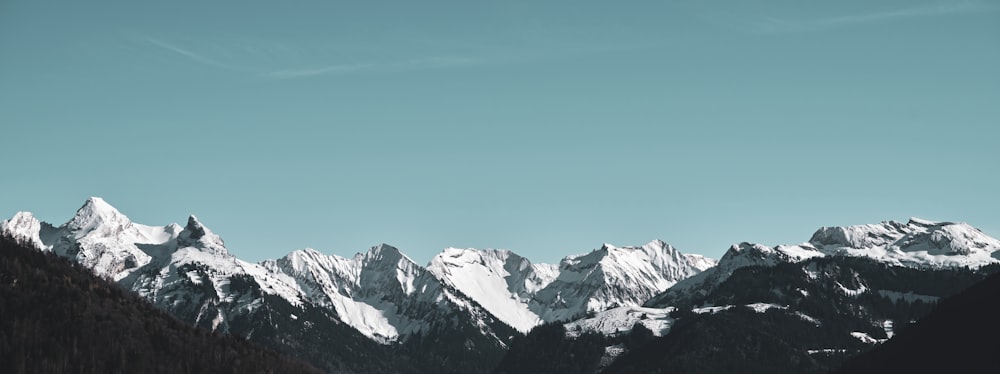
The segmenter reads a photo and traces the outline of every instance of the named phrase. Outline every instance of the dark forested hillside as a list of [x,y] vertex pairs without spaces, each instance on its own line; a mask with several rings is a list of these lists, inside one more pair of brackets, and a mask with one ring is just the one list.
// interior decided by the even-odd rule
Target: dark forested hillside
[[[909,322],[928,314],[935,304],[913,296],[934,299],[950,296],[996,272],[995,265],[978,269],[920,269],[892,266],[864,259],[836,257],[816,259],[767,267],[750,267],[738,269],[724,282],[705,296],[695,300],[693,305],[727,305],[732,307],[712,313],[694,313],[689,305],[682,305],[675,315],[677,321],[670,333],[620,357],[606,372],[613,373],[667,372],[672,373],[823,373],[840,366],[845,360],[872,349],[874,343],[861,339],[887,339],[890,330],[907,331]],[[754,303],[764,303],[775,306],[760,312],[747,306]],[[895,325],[886,325],[885,321],[894,321]]]
[[[669,373],[824,373],[839,366],[846,360],[873,348],[875,343],[901,331],[909,331],[908,323],[928,314],[935,306],[934,300],[950,296],[996,272],[997,265],[976,269],[923,269],[894,266],[862,258],[831,257],[767,266],[755,266],[738,269],[724,282],[685,302],[674,304],[678,309],[670,315],[676,322],[664,337],[636,336],[635,332],[621,336],[587,340],[567,336],[561,325],[540,327],[523,338],[515,339],[498,372]],[[625,352],[602,370],[593,357],[579,354],[583,350],[604,354],[603,347],[613,345]],[[994,292],[992,299],[1000,301],[1000,293]],[[958,339],[958,335],[946,337],[948,342]],[[999,345],[990,343],[994,352]],[[955,311],[956,319],[964,312]]]
[[943,301],[929,314],[879,347],[846,363],[837,373],[887,373],[894,372],[917,373],[1000,373],[1000,294],[1000,274],[996,274],[954,296]]
[[592,373],[598,370],[606,345],[610,344],[609,340],[602,335],[587,333],[575,338],[567,338],[565,328],[562,323],[557,322],[539,326],[533,329],[525,336],[519,336],[514,339],[511,349],[495,371],[498,374],[545,373]]
[[318,371],[310,366],[236,337],[215,334],[188,326],[113,283],[95,276],[86,268],[59,257],[24,247],[5,237],[0,237],[0,372],[13,373],[306,373]]

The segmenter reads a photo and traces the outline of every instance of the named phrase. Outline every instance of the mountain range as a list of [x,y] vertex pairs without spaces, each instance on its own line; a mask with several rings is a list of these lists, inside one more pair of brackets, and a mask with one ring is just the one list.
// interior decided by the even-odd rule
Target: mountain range
[[[32,247],[70,259],[132,291],[184,321],[214,331],[237,335],[294,354],[325,370],[335,372],[492,372],[521,337],[541,325],[562,324],[567,342],[588,334],[603,335],[599,367],[613,369],[611,362],[639,355],[643,351],[620,343],[639,326],[656,340],[668,339],[673,328],[688,326],[693,319],[720,318],[736,306],[762,313],[780,312],[812,327],[846,323],[839,319],[826,321],[810,308],[809,295],[838,295],[830,309],[863,297],[912,302],[931,302],[979,279],[976,270],[1000,262],[1000,242],[967,224],[918,220],[819,229],[806,244],[773,247],[749,243],[734,245],[718,262],[700,255],[686,254],[658,239],[641,246],[604,245],[585,254],[567,256],[558,264],[537,264],[509,250],[447,248],[422,267],[393,246],[383,243],[348,259],[307,248],[255,264],[233,257],[222,239],[191,215],[184,225],[149,226],[135,223],[101,198],[89,198],[69,222],[57,226],[37,220],[31,213],[20,212],[0,224],[0,232]],[[860,325],[877,325],[884,332],[907,321],[886,317],[889,309],[850,314]],[[883,279],[888,268],[919,286],[935,276],[962,278],[952,285],[920,289]],[[843,334],[865,344],[863,349],[851,344],[851,353],[866,349],[881,340],[871,328],[863,326]],[[783,284],[760,285],[746,280],[749,272],[770,271],[767,279],[782,278]],[[796,276],[777,275],[775,268]],[[816,355],[803,351],[806,360]]]

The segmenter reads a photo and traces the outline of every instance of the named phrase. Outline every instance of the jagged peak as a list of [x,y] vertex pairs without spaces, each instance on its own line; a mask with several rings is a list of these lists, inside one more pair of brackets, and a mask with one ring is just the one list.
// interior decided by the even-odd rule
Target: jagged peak
[[86,213],[107,214],[122,214],[117,209],[102,198],[98,197],[90,197],[85,202],[78,210],[78,215],[82,212]]
[[99,197],[90,197],[77,211],[73,218],[66,225],[73,230],[91,229],[100,224],[114,224],[127,225],[131,223],[127,217],[103,199]]
[[669,248],[673,249],[673,246],[660,239],[654,239],[646,244],[645,246],[651,246],[660,247],[665,249]]
[[619,246],[609,243],[603,243],[601,247],[594,251],[626,251],[624,252],[639,250],[643,250],[648,252],[655,251],[675,252],[677,249],[671,245],[660,239],[655,239],[639,246]]
[[229,254],[221,237],[214,233],[209,229],[194,215],[190,215],[187,224],[178,237],[178,245],[181,247],[194,247],[217,254]]
[[675,247],[660,239],[655,239],[642,246],[643,249],[647,251],[652,251],[663,252],[669,254],[680,253],[680,251]]
[[377,245],[370,248],[369,253],[374,254],[381,254],[402,255],[401,251],[397,248],[393,246],[386,243],[381,243]]
[[5,231],[37,226],[41,223],[31,212],[21,211],[14,214],[10,219],[0,222],[0,228],[3,228]]
[[485,248],[486,249],[472,248],[447,247],[437,255],[446,254],[452,254],[473,253],[478,255],[487,254],[509,254],[514,252],[507,249],[503,249]]
[[20,211],[15,213],[13,217],[8,220],[3,221],[5,222],[11,222],[28,221],[33,220],[37,221],[32,212],[26,211]]
[[207,231],[206,227],[198,220],[196,216],[192,214],[189,216],[187,224],[185,227],[185,230],[190,231],[190,239],[198,239],[206,235]]
[[397,248],[391,245],[384,243],[382,243],[372,247],[365,253],[356,255],[356,258],[361,260],[365,263],[382,262],[386,261],[397,262],[401,261],[416,265],[414,261],[404,254]]
[[22,211],[14,214],[10,219],[0,222],[0,228],[5,232],[13,233],[14,231],[18,231],[35,227],[40,227],[41,222],[30,212]]
[[314,255],[326,256],[326,255],[318,250],[315,249],[310,247],[305,248],[294,252],[299,252]]
[[34,246],[41,249],[45,247],[39,236],[42,224],[31,212],[22,211],[15,214],[12,218],[0,222],[0,232],[10,237]]
[[589,266],[589,264],[601,264],[609,266],[618,266],[619,256],[634,256],[637,252],[649,258],[671,258],[682,257],[682,253],[674,247],[659,239],[655,239],[641,246],[622,246],[620,247],[610,243],[603,243],[601,247],[588,253],[568,256],[564,258],[560,263],[561,268],[580,265]]
[[428,264],[427,268],[436,267],[440,267],[447,263],[455,267],[459,263],[482,263],[489,259],[497,259],[503,261],[509,261],[512,259],[520,261],[528,260],[510,250],[504,249],[494,249],[490,248],[486,249],[468,248],[447,247],[434,256]]

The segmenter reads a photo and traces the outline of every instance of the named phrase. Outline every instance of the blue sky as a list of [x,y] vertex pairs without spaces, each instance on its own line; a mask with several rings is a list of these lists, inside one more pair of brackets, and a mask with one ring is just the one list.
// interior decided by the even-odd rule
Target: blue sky
[[64,223],[88,196],[101,196],[136,221],[148,224],[182,223],[191,212],[224,238],[233,253],[250,260],[271,259],[303,246],[347,256],[382,242],[394,244],[422,264],[446,246],[511,249],[539,262],[555,262],[564,255],[586,252],[603,244],[638,245],[659,237],[685,251],[719,257],[733,242],[748,241],[772,245],[804,242],[817,227],[921,218],[967,222],[1000,237],[1000,168],[1000,3],[991,1],[638,1],[625,4],[579,1],[269,2],[259,1],[94,2],[9,0],[0,4],[0,142],[4,167],[0,215],[28,209],[47,222]]

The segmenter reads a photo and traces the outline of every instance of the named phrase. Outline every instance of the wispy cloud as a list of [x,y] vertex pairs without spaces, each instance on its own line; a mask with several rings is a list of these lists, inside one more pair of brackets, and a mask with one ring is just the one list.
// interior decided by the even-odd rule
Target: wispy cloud
[[141,37],[142,41],[151,45],[176,54],[182,56],[199,63],[216,67],[233,70],[245,70],[245,69],[229,64],[222,62],[218,60],[182,47],[151,37]]
[[764,33],[783,33],[792,32],[815,31],[862,24],[892,21],[901,19],[927,17],[959,13],[997,10],[998,7],[977,1],[952,1],[888,11],[809,20],[789,20],[774,18],[769,18],[757,25],[757,31]]
[[470,64],[475,61],[473,59],[457,57],[436,57],[401,61],[378,63],[344,64],[346,65],[332,65],[314,68],[290,69],[285,69],[270,71],[263,75],[273,78],[297,78],[348,73],[353,72],[369,70],[379,70],[383,71],[392,70],[398,71],[403,70],[428,69],[441,68]]
[[[415,70],[443,68],[474,63],[474,59],[470,58],[449,56],[416,58],[395,60],[384,57],[372,62],[358,62],[353,58],[348,58],[351,63],[334,63],[322,64],[322,60],[331,60],[330,56],[325,56],[321,53],[315,53],[311,56],[300,48],[294,48],[287,46],[242,44],[225,46],[214,45],[211,49],[219,53],[211,54],[198,52],[193,48],[183,46],[157,38],[146,36],[132,38],[145,45],[168,52],[196,63],[210,67],[242,72],[258,77],[277,79],[289,79],[344,74],[363,71],[378,72]],[[287,67],[297,65],[306,65],[303,60],[314,63],[317,67]],[[241,64],[225,62],[236,58],[240,60]],[[228,56],[228,59],[215,56]]]

